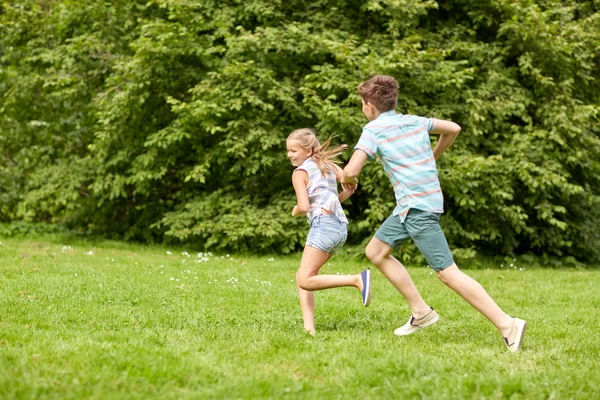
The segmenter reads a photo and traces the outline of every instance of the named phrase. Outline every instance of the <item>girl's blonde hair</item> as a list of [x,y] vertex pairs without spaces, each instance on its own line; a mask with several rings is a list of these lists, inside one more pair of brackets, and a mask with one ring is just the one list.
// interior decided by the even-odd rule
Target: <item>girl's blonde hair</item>
[[347,144],[343,144],[332,148],[329,147],[334,136],[329,137],[322,145],[319,141],[314,130],[309,128],[301,128],[293,131],[285,141],[294,140],[298,141],[301,147],[305,149],[310,149],[312,152],[311,156],[315,161],[318,167],[322,171],[323,177],[328,170],[335,171],[335,164],[341,162],[335,158],[348,148]]

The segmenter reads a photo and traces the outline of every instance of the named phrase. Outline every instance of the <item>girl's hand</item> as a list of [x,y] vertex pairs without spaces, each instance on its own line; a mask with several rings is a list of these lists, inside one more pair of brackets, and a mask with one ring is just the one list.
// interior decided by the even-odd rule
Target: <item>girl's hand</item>
[[296,204],[293,208],[291,215],[294,217],[297,216],[298,212],[298,207]]
[[342,183],[342,192],[339,193],[338,197],[340,202],[344,201],[352,195],[355,191],[357,187],[357,185],[356,184],[352,184]]
[[348,194],[348,196],[353,195],[357,188],[357,184],[343,183],[342,184],[343,193]]

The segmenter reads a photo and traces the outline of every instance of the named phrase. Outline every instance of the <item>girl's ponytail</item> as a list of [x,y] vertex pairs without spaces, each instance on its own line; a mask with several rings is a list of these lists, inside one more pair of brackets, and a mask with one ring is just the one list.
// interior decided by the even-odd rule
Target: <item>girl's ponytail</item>
[[330,137],[321,145],[318,139],[317,139],[315,131],[309,128],[302,128],[293,131],[288,137],[287,140],[294,140],[299,141],[302,148],[313,150],[311,155],[324,176],[328,170],[335,171],[335,164],[340,163],[336,158],[343,153],[342,152],[348,148],[348,145],[344,144],[330,148],[331,143],[333,136]]
[[323,176],[327,170],[331,170],[335,171],[335,164],[341,162],[337,159],[347,148],[348,150],[348,145],[344,144],[340,145],[330,148],[331,142],[334,136],[330,136],[320,147],[317,151],[314,152],[314,158],[317,165],[321,171]]

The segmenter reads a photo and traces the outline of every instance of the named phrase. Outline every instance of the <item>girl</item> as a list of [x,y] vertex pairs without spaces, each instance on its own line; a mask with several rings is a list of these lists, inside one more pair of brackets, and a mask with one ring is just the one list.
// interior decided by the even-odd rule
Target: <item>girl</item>
[[318,275],[319,270],[346,241],[348,221],[340,203],[353,194],[356,186],[344,187],[342,192],[338,195],[337,182],[341,182],[343,175],[342,169],[332,160],[348,147],[344,145],[329,149],[331,138],[321,145],[313,130],[304,128],[293,131],[286,140],[288,156],[295,169],[291,178],[297,197],[297,204],[292,211],[292,216],[297,217],[306,215],[310,228],[299,268],[296,277],[305,330],[311,334],[315,335],[314,318],[314,296],[313,291],[345,286],[352,286],[361,290],[363,305],[368,307],[370,300],[371,273],[368,269],[357,275]]

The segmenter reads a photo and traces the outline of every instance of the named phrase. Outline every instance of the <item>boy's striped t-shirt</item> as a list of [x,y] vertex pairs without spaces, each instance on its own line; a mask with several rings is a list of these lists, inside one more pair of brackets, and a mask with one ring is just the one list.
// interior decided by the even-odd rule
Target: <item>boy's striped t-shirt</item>
[[436,213],[443,213],[443,197],[430,140],[429,134],[435,127],[435,119],[409,115],[397,114],[392,110],[380,115],[364,127],[362,134],[355,148],[366,152],[370,159],[377,158],[381,161],[394,189],[396,205],[392,215],[398,215],[403,222],[410,208]]

